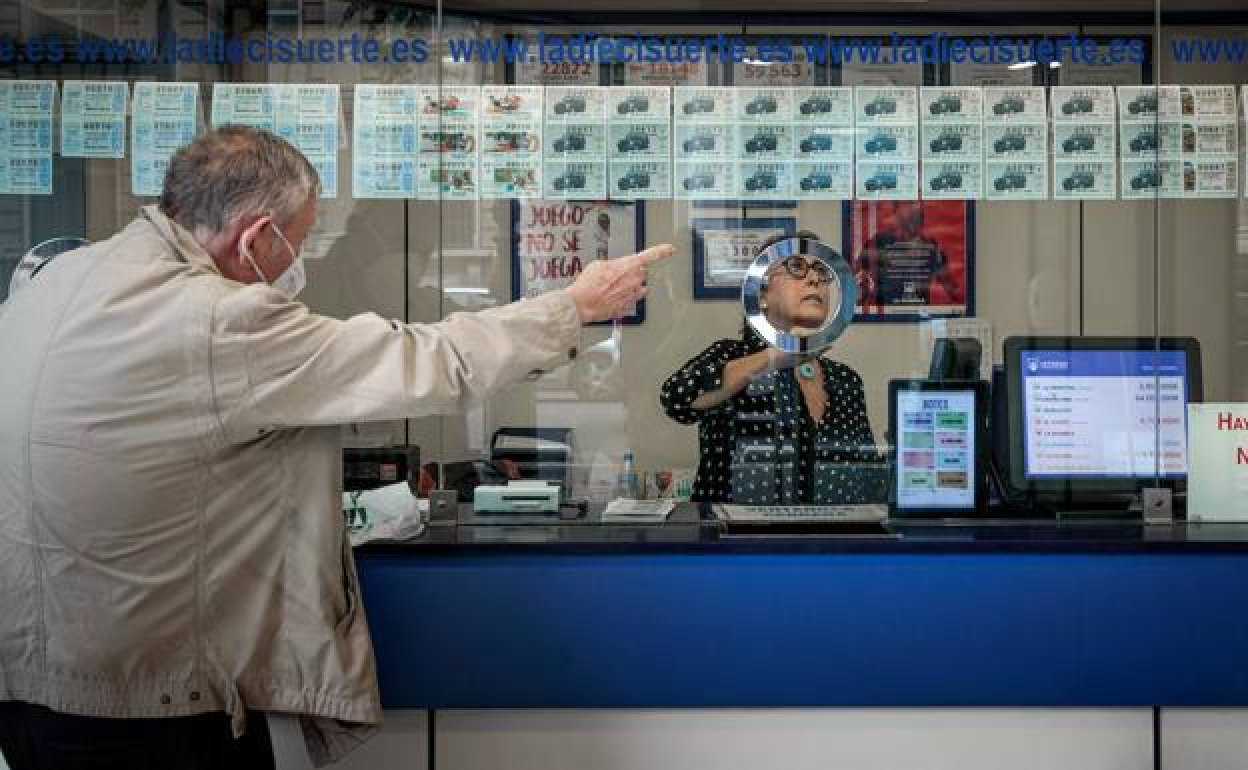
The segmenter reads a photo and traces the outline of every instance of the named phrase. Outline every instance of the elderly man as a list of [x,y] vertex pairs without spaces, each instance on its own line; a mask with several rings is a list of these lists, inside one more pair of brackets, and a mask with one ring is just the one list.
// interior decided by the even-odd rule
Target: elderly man
[[294,299],[305,282],[298,250],[314,222],[319,181],[309,162],[288,143],[263,131],[230,126],[202,136],[173,156],[161,200],[113,238],[58,258],[0,311],[0,661],[0,746],[12,769],[273,767],[272,749],[261,711],[304,714],[305,735],[317,764],[335,760],[381,717],[372,651],[341,511],[339,424],[454,412],[496,388],[575,357],[580,325],[622,315],[645,294],[645,265],[671,252],[670,245],[589,266],[570,288],[507,306],[426,325],[406,325],[367,313],[343,321],[316,315]]

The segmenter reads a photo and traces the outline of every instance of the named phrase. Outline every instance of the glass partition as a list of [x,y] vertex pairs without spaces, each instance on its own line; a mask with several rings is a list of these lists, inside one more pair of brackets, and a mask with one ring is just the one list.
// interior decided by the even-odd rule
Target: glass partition
[[[1190,478],[1187,510],[1190,519],[1213,520],[1242,517],[1242,465],[1248,456],[1232,425],[1242,414],[1248,376],[1244,343],[1246,284],[1244,280],[1246,172],[1243,145],[1248,60],[1244,55],[1248,19],[1241,13],[1227,19],[1182,6],[1170,0],[1158,0],[1156,7],[1156,35],[1165,53],[1154,64],[1163,91],[1178,91],[1178,119],[1160,120],[1162,136],[1178,122],[1180,144],[1168,154],[1182,162],[1183,195],[1160,195],[1157,200],[1155,329],[1159,336],[1195,337],[1201,344],[1204,404],[1191,412],[1188,425]],[[1163,413],[1159,446],[1164,456],[1169,438]]]
[[[474,484],[530,475],[559,482],[565,502],[664,495],[743,504],[889,504],[906,495],[956,513],[978,477],[990,477],[987,496],[1013,515],[1118,505],[1122,494],[1183,479],[1188,463],[1187,401],[1236,402],[1247,392],[1243,129],[1248,22],[1228,4],[1169,8],[1166,1],[1079,3],[1079,12],[951,1],[868,12],[785,3],[767,10],[708,3],[585,5],[555,0],[490,3],[311,2],[37,0],[0,12],[0,87],[8,83],[0,203],[0,293],[28,248],[57,235],[107,239],[159,193],[161,163],[178,138],[227,122],[251,122],[293,137],[323,175],[317,227],[307,242],[309,308],[338,318],[366,312],[423,324],[565,288],[588,263],[671,242],[676,255],[649,270],[649,296],[628,317],[586,328],[574,362],[505,387],[459,414],[343,427],[347,447],[418,445],[427,466],[422,486],[470,491]],[[933,378],[987,381],[985,453],[979,458],[938,414],[890,417],[890,382]],[[780,334],[802,340],[844,315],[825,345],[780,351],[747,322],[748,304]],[[1083,394],[1080,409],[1045,406],[1068,386]],[[1195,338],[1201,355],[1174,349],[1169,338]],[[41,107],[38,84],[53,84],[53,100]],[[1180,358],[1186,376],[1163,382]],[[753,268],[755,295],[742,298]]]

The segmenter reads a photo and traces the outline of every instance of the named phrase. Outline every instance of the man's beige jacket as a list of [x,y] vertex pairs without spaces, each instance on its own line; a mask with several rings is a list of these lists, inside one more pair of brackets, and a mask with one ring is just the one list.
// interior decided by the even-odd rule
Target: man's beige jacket
[[370,314],[340,320],[319,316],[265,285],[240,285],[224,278],[187,232],[150,206],[116,237],[56,259],[0,310],[0,699],[32,702],[69,713],[107,717],[166,717],[225,710],[243,730],[244,708],[307,715],[304,731],[317,764],[336,759],[357,736],[338,722],[377,724],[382,720],[373,654],[341,511],[341,424],[456,412],[493,388],[560,365],[574,355],[580,327],[575,306],[564,291],[481,313],[453,315],[441,323],[411,327]]

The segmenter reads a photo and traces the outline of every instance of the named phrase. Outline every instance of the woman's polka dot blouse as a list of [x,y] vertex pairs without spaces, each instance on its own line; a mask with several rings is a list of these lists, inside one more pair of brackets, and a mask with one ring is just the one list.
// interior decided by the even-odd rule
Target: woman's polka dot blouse
[[[877,502],[856,467],[879,462],[867,414],[861,378],[849,366],[820,357],[828,400],[822,419],[817,424],[808,412],[793,369],[780,370],[770,377],[758,378],[731,399],[711,409],[695,410],[691,403],[703,393],[720,388],[726,363],[765,348],[767,344],[750,329],[743,338],[717,341],[668,378],[661,389],[660,400],[668,416],[680,423],[699,425],[700,460],[692,496],[693,501],[799,503]],[[796,461],[777,473],[773,454],[763,463],[735,462],[737,444],[788,445],[797,451]],[[768,499],[768,495],[777,485],[785,490],[777,499]],[[741,494],[752,499],[734,501],[734,484]]]

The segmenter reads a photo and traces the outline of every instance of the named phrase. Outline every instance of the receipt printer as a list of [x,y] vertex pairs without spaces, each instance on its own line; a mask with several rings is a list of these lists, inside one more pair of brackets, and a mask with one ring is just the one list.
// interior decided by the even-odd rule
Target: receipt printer
[[474,491],[473,508],[475,514],[494,514],[559,515],[559,486],[538,480],[513,480],[505,485],[485,485],[477,486]]

